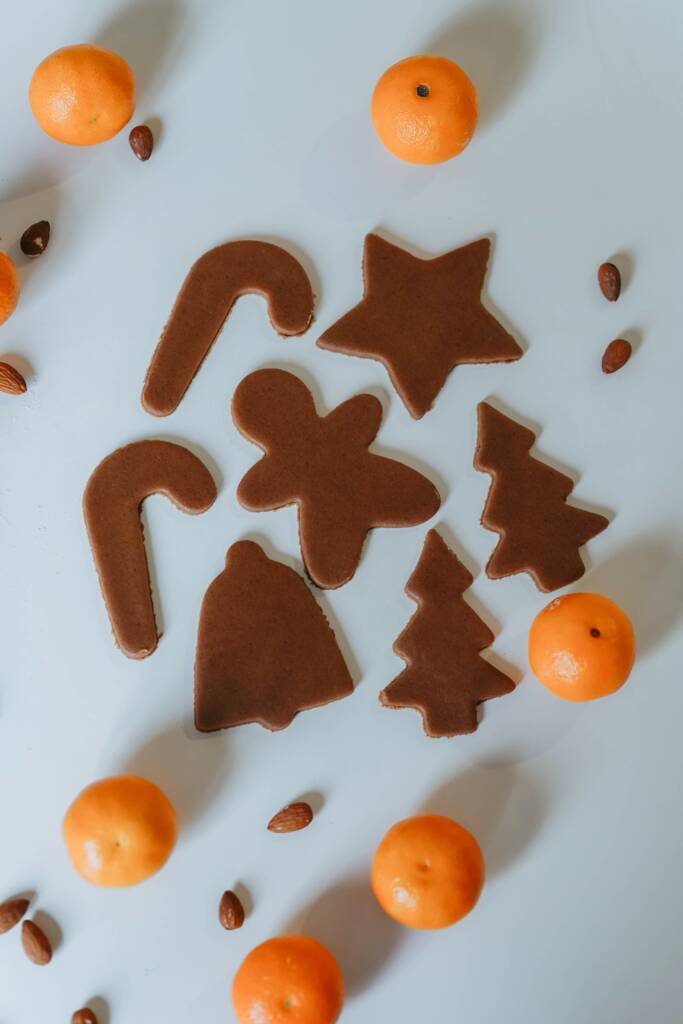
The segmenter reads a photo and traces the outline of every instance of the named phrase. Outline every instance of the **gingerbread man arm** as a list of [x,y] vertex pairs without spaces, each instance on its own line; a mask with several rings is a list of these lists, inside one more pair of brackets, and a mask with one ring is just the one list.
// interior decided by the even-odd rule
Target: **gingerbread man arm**
[[177,444],[156,439],[131,444],[115,451],[104,459],[93,472],[86,487],[83,500],[86,525],[103,595],[117,644],[129,658],[145,658],[155,650],[159,637],[154,614],[147,558],[140,516],[141,505],[145,498],[156,493],[165,495],[181,510],[191,514],[203,513],[213,504],[217,493],[215,484],[208,470],[196,455]]
[[368,394],[361,394],[352,397],[333,409],[324,419],[325,428],[331,433],[336,436],[344,437],[348,444],[355,444],[360,447],[365,448],[374,441],[381,425],[383,412],[381,403],[375,396]]
[[214,342],[235,301],[242,295],[253,293],[261,295],[267,300],[270,319],[275,330],[282,336],[299,335],[306,331],[313,318],[314,298],[310,282],[301,264],[290,254],[279,246],[255,240],[243,240],[224,244],[209,251],[199,258],[188,273],[150,363],[142,392],[142,405],[152,415],[167,416],[176,409]]

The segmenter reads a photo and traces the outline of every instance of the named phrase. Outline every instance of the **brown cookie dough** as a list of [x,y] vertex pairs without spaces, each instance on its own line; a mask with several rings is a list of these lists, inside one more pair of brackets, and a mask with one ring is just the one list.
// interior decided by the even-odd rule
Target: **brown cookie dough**
[[270,319],[275,330],[282,336],[303,334],[312,321],[314,298],[310,282],[301,264],[281,247],[262,241],[245,240],[231,242],[212,249],[198,259],[188,273],[150,363],[142,394],[142,404],[150,414],[166,417],[176,409],[208,353],[233,305],[240,296],[250,293],[262,295],[267,301]]
[[208,732],[253,722],[275,731],[286,727],[298,712],[325,704],[351,694],[353,683],[330,625],[305,582],[292,568],[268,558],[258,544],[242,540],[228,550],[225,569],[210,585],[202,602],[195,667],[195,719],[198,730]]
[[474,462],[475,468],[492,476],[492,482],[482,516],[481,524],[501,536],[486,568],[487,575],[494,580],[522,572],[530,574],[539,589],[548,592],[573,583],[584,574],[585,568],[579,552],[581,546],[607,528],[609,521],[604,516],[569,505],[566,501],[573,489],[573,481],[563,473],[531,456],[529,451],[537,439],[533,432],[486,403],[478,405],[478,439]]
[[473,577],[448,547],[437,531],[432,529],[427,535],[419,561],[405,588],[406,594],[417,603],[418,609],[395,642],[393,649],[406,663],[406,669],[380,693],[380,701],[389,708],[412,707],[422,714],[426,734],[431,737],[445,737],[474,732],[478,726],[477,707],[482,702],[514,691],[514,683],[502,672],[480,656],[479,652],[493,644],[494,634],[462,597],[473,581]]
[[264,369],[248,375],[237,387],[232,402],[232,416],[239,431],[265,451],[265,456],[243,477],[236,494],[242,506],[252,511],[272,510],[291,504],[298,504],[300,545],[304,564],[312,580],[322,588],[338,588],[352,578],[359,563],[366,534],[374,527],[399,527],[420,524],[433,516],[440,506],[440,498],[435,486],[418,472],[395,460],[370,453],[367,448],[376,436],[382,417],[382,406],[376,397],[364,393],[348,400],[324,416],[318,416],[311,393],[299,378],[281,369]]
[[103,595],[117,644],[129,658],[145,658],[154,651],[159,639],[155,619],[140,511],[144,498],[156,493],[166,495],[180,510],[193,514],[204,512],[213,504],[217,493],[215,484],[208,470],[196,456],[181,445],[159,440],[148,440],[131,444],[115,451],[104,459],[90,476],[83,498],[85,520]]
[[517,342],[482,304],[481,298],[491,247],[490,239],[484,238],[431,259],[420,259],[374,234],[366,236],[363,265],[365,292],[362,301],[324,332],[317,343],[320,347],[350,355],[376,359],[384,364],[395,388],[413,417],[420,418],[430,409],[453,368],[461,364],[517,361],[523,353]]

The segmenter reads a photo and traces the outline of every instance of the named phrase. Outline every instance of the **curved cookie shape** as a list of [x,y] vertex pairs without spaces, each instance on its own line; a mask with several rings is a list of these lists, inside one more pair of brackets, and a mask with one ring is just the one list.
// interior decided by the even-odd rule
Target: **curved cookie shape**
[[483,526],[499,534],[500,539],[486,567],[488,578],[498,579],[522,572],[529,573],[540,591],[550,592],[578,580],[586,570],[579,551],[581,546],[607,528],[609,520],[604,516],[569,505],[566,500],[573,490],[573,481],[563,473],[531,456],[530,450],[537,438],[532,431],[484,402],[478,405],[478,439],[474,462],[475,469],[491,474],[492,480],[481,520]]
[[287,727],[297,713],[345,697],[353,692],[352,679],[336,641],[333,630],[304,580],[290,567],[269,558],[255,542],[242,541],[230,546],[224,571],[210,584],[202,603],[195,666],[195,723],[199,731],[209,732],[256,721],[271,731]]
[[217,495],[216,486],[209,472],[200,459],[181,445],[161,440],[147,440],[128,445],[115,451],[104,459],[93,472],[85,489],[83,502],[86,525],[104,599],[116,642],[126,656],[137,659],[148,657],[156,648],[159,637],[156,626],[140,512],[141,504],[147,496],[158,493],[165,495],[180,509],[191,514],[203,513],[212,505]]
[[142,394],[142,406],[153,415],[166,417],[176,409],[203,362],[237,299],[248,293],[261,294],[267,301],[270,320],[276,331],[284,337],[305,333],[313,318],[314,298],[310,282],[301,264],[288,252],[273,244],[252,239],[227,243],[207,252],[196,261],[186,277],[148,368]]
[[401,527],[419,524],[432,517],[440,506],[440,497],[434,485],[418,472],[395,460],[370,453],[367,448],[376,435],[382,420],[382,406],[374,396],[363,394],[353,397],[324,416],[318,416],[311,393],[299,378],[281,369],[263,369],[248,375],[238,386],[232,400],[232,417],[241,433],[264,450],[266,455],[244,476],[237,490],[238,501],[250,511],[268,511],[292,504],[298,505],[300,545],[305,568],[313,581],[322,588],[339,588],[354,575],[360,560],[366,535],[373,527]]
[[520,359],[524,352],[514,338],[484,306],[481,299],[491,248],[490,239],[483,238],[434,258],[422,259],[374,234],[366,236],[363,261],[364,297],[357,305],[326,330],[317,342],[319,347],[350,355],[375,359],[383,363],[397,392],[413,418],[421,418],[432,406],[452,370],[462,364],[508,362]]
[[395,641],[393,649],[406,663],[405,670],[380,693],[380,702],[391,708],[416,708],[422,715],[426,734],[431,737],[448,737],[474,732],[478,726],[477,706],[483,701],[506,695],[514,690],[514,683],[501,671],[480,656],[480,652],[494,642],[494,634],[461,595],[472,585],[473,577],[450,549],[437,531],[433,529],[428,532],[419,561],[405,588],[405,593],[419,605],[409,623]]

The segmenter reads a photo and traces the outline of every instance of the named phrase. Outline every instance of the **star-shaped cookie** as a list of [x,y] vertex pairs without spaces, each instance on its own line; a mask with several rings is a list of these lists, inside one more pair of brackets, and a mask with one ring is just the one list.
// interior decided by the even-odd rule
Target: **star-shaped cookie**
[[376,359],[384,364],[395,388],[413,417],[419,419],[431,408],[452,369],[459,364],[515,361],[523,355],[522,348],[482,304],[481,297],[489,259],[491,244],[489,238],[483,238],[432,259],[421,259],[375,234],[366,236],[363,265],[365,293],[361,302],[330,327],[317,341],[319,347],[347,354]]

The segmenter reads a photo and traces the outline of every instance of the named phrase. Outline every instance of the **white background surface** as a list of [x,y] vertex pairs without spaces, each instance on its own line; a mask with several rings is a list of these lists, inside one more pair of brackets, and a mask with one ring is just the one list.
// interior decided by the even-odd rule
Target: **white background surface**
[[[22,957],[17,931],[0,939],[0,1023],[66,1022],[75,1008],[97,995],[101,1024],[230,1020],[229,981],[248,948],[292,926],[327,941],[345,969],[348,1023],[556,1024],[681,1020],[681,645],[681,295],[680,274],[683,68],[683,9],[675,0],[477,3],[394,0],[91,2],[34,0],[3,18],[0,177],[0,244],[15,256],[21,230],[43,216],[54,224],[49,251],[40,261],[21,264],[23,292],[18,312],[0,331],[0,349],[32,372],[26,398],[0,397],[0,499],[2,675],[0,706],[0,897],[29,889],[63,934],[51,966],[39,970]],[[252,516],[235,505],[234,488],[259,453],[235,432],[228,415],[230,393],[246,373],[264,364],[298,368],[315,377],[323,409],[369,387],[387,409],[379,443],[426,467],[445,495],[438,523],[476,576],[471,598],[499,633],[494,650],[523,676],[516,694],[488,705],[478,734],[450,741],[428,740],[416,713],[381,709],[376,694],[402,668],[390,645],[414,609],[402,589],[421,548],[425,528],[373,533],[353,583],[320,599],[352,651],[358,687],[352,698],[300,716],[280,735],[253,726],[199,739],[191,727],[193,655],[200,599],[234,539],[255,535],[293,564],[299,564],[294,510]],[[589,572],[579,586],[609,593],[633,615],[641,649],[637,669],[620,695],[593,705],[573,707],[551,697],[529,675],[525,652],[528,624],[546,600],[525,576],[493,583],[482,572],[496,538],[477,525],[489,480],[472,469],[476,402],[492,394],[540,431],[539,449],[578,478],[575,498],[615,514],[611,527],[588,547]],[[496,242],[487,293],[528,349],[516,365],[458,369],[425,420],[412,422],[379,364],[316,350],[316,336],[359,298],[362,237],[376,227],[430,255],[491,232]],[[113,645],[82,523],[81,493],[92,468],[114,447],[150,435],[183,439],[204,454],[221,487],[211,512],[191,519],[157,497],[145,513],[165,635],[154,657],[128,662]],[[162,422],[143,414],[138,397],[150,355],[187,268],[209,246],[238,236],[283,239],[311,270],[319,298],[314,328],[301,340],[276,338],[258,297],[242,299],[178,412]],[[476,912],[447,933],[409,934],[382,916],[368,889],[372,850],[391,822],[426,807],[454,815],[477,834],[488,860],[489,880]],[[71,870],[59,835],[62,814],[81,786],[127,768],[164,786],[182,815],[182,840],[164,872],[138,889],[109,892],[89,887]],[[159,119],[154,157],[139,165],[122,137],[90,151],[69,150],[41,135],[28,110],[26,91],[34,65],[58,45],[97,40],[124,53],[142,83],[136,120]],[[480,90],[483,120],[465,155],[434,170],[399,164],[373,137],[367,109],[375,79],[393,61],[425,49],[459,59]],[[273,838],[264,824],[278,806],[311,791],[321,794],[323,808],[306,834]],[[254,909],[240,933],[226,934],[216,924],[217,899],[238,881],[249,887]],[[610,306],[596,290],[595,268],[616,253],[626,273],[622,299]],[[633,361],[614,378],[599,372],[603,345],[620,334],[637,343]]]

